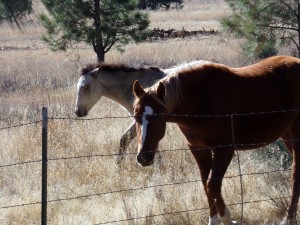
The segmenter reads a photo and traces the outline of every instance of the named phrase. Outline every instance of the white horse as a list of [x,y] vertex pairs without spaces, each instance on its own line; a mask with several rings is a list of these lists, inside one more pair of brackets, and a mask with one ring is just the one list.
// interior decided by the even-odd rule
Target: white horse
[[[127,110],[130,115],[133,115],[133,105],[134,97],[132,87],[134,81],[138,80],[143,87],[150,87],[158,80],[162,78],[168,74],[187,69],[196,64],[203,64],[207,61],[194,61],[189,63],[163,70],[156,67],[145,67],[135,68],[122,65],[102,64],[89,64],[82,68],[80,78],[77,85],[77,95],[75,113],[78,117],[83,117],[87,115],[90,110],[102,96],[106,97],[120,104]],[[120,154],[124,153],[129,144],[136,135],[135,122],[133,122],[122,136],[120,142]]]

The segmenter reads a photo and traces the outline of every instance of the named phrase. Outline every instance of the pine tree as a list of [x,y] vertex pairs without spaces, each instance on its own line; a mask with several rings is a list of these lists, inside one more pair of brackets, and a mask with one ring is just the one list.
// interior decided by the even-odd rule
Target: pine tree
[[123,51],[123,47],[131,41],[138,42],[145,40],[147,36],[147,28],[149,24],[148,14],[136,11],[137,1],[133,0],[42,0],[50,14],[50,17],[44,14],[40,14],[40,18],[47,32],[42,39],[48,43],[52,50],[64,50],[81,42],[84,42],[92,46],[97,56],[99,62],[104,61],[105,55],[113,46],[120,51]]
[[30,13],[31,13],[32,9],[32,1],[30,0],[0,0],[0,22],[8,21],[17,25],[18,28],[21,29],[20,20],[25,16]]
[[138,5],[139,9],[141,9],[146,10],[144,9],[156,10],[160,8],[163,8],[167,10],[170,8],[172,2],[173,3],[174,3],[178,9],[182,8],[183,6],[183,0],[139,0],[139,4]]
[[221,20],[221,24],[226,30],[246,39],[244,49],[252,56],[256,58],[263,58],[277,54],[279,46],[283,44],[293,44],[296,48],[297,56],[300,57],[300,0],[226,0],[229,4],[233,12],[231,16]]

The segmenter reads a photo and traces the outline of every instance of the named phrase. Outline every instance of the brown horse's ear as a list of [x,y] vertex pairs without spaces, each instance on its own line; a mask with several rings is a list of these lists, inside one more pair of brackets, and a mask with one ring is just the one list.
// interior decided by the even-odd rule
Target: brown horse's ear
[[133,84],[133,91],[135,96],[139,98],[146,93],[145,92],[144,90],[140,85],[137,79]]
[[161,82],[160,81],[157,89],[157,94],[160,99],[163,100],[165,95],[165,85]]

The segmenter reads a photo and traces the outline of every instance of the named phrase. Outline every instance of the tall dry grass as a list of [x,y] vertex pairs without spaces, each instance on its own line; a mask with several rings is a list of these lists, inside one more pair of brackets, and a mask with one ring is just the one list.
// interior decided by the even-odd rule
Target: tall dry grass
[[[134,141],[129,147],[128,152],[123,163],[118,166],[116,156],[106,157],[93,157],[75,158],[79,156],[103,155],[118,153],[119,139],[131,122],[131,118],[121,119],[101,119],[89,121],[67,120],[49,120],[49,153],[48,179],[48,224],[94,224],[143,217],[145,218],[115,223],[119,224],[206,224],[208,219],[208,210],[194,210],[208,207],[200,182],[186,182],[200,179],[198,169],[189,151],[171,151],[158,153],[154,166],[147,168],[137,166],[135,158],[136,146]],[[0,26],[0,71],[1,82],[0,91],[0,127],[41,120],[41,106],[48,106],[50,117],[73,117],[77,83],[80,68],[87,63],[94,62],[96,58],[91,48],[87,46],[65,52],[51,52],[39,38],[43,30],[34,18],[25,27],[25,32],[13,30],[6,24]],[[220,36],[199,37],[128,45],[122,54],[114,50],[108,52],[106,60],[111,63],[122,63],[130,65],[148,65],[166,68],[180,63],[203,59],[235,66],[240,66],[252,63],[240,51],[240,40],[224,35]],[[15,207],[5,209],[1,207],[40,201],[41,173],[41,163],[31,163],[0,168],[0,224],[40,224],[40,204],[34,205]],[[184,10],[150,12],[151,27],[171,28],[191,30],[204,29],[220,29],[217,19],[230,13],[228,6],[221,0],[207,1],[186,0]],[[41,159],[41,130],[40,123],[0,131],[0,165]],[[266,198],[275,198],[289,195],[290,191],[289,172],[243,176],[244,201],[248,202]],[[244,224],[276,224],[283,216],[287,203],[284,199],[244,205]],[[242,174],[275,170],[281,166],[272,159],[264,160],[257,157],[257,152],[240,152]],[[89,118],[112,116],[123,116],[128,115],[118,104],[106,99],[101,99],[91,112]],[[186,141],[175,125],[169,124],[165,137],[160,145],[161,149],[187,149]],[[240,177],[224,179],[223,193],[227,203],[237,203],[241,202]],[[237,158],[235,156],[226,176],[233,176],[238,174]],[[241,211],[241,205],[229,206],[234,218],[239,219]],[[43,10],[36,0],[37,10]],[[58,158],[75,157],[66,161]],[[159,185],[159,184],[183,183],[176,185]],[[276,151],[276,144],[268,150]],[[115,190],[138,189],[121,192]]]

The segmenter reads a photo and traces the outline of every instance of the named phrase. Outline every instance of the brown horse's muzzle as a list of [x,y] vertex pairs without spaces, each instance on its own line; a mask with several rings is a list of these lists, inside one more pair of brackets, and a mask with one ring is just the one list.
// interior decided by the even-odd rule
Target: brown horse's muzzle
[[141,152],[137,155],[137,159],[138,163],[144,167],[146,166],[150,166],[152,165],[154,161],[155,153],[157,151],[147,151],[149,152],[143,151],[145,152],[139,151]]

